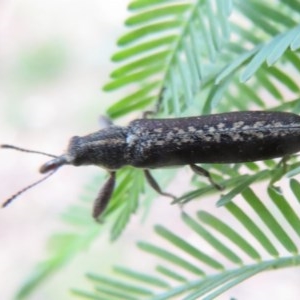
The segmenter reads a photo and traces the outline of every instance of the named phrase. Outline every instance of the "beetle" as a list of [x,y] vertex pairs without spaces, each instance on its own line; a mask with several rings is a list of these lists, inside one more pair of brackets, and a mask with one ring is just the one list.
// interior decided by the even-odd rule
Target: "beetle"
[[130,166],[143,169],[147,181],[159,194],[174,198],[171,194],[163,192],[158,184],[152,176],[149,170],[158,168],[189,165],[195,173],[206,176],[217,189],[223,188],[213,181],[209,173],[205,169],[195,164],[202,163],[222,163],[226,164],[233,163],[251,162],[287,156],[300,151],[300,116],[292,113],[282,112],[256,111],[245,111],[241,112],[230,112],[193,117],[162,119],[138,119],[134,120],[124,127],[110,124],[105,128],[82,137],[76,136],[72,137],[65,153],[60,156],[56,156],[42,152],[28,150],[5,144],[0,147],[48,155],[54,158],[41,166],[40,173],[49,174],[37,182],[25,188],[7,200],[2,206],[7,206],[12,200],[28,189],[46,179],[63,165],[81,166],[86,165],[95,165],[107,169],[109,177],[99,193],[94,203],[93,216],[97,220],[106,207],[112,195],[116,179],[116,171],[125,166]]

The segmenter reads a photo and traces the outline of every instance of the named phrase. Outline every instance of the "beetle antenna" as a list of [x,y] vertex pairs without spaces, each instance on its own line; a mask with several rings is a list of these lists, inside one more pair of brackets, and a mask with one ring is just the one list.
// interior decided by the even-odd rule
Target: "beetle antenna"
[[41,179],[27,186],[16,193],[6,200],[2,205],[2,207],[6,207],[8,205],[15,199],[28,190],[44,181],[45,180],[53,174],[61,165],[62,164],[53,164],[52,161],[61,161],[61,159],[58,159],[58,156],[43,152],[39,151],[32,150],[26,149],[11,145],[7,144],[1,144],[0,147],[2,148],[11,149],[24,152],[31,153],[39,154],[47,156],[54,158],[55,159],[51,161],[51,166],[49,166],[48,167],[49,163],[47,163],[48,168],[47,168],[46,172],[41,172],[44,173],[51,171],[48,174]]
[[1,144],[0,146],[1,148],[12,149],[19,151],[30,153],[40,154],[43,155],[55,158],[59,157],[58,156],[47,153],[44,152],[31,150],[22,148],[7,144]]
[[58,168],[53,170],[41,179],[27,186],[13,195],[5,201],[2,205],[3,208],[7,206],[15,199],[28,190],[44,181],[56,172]]

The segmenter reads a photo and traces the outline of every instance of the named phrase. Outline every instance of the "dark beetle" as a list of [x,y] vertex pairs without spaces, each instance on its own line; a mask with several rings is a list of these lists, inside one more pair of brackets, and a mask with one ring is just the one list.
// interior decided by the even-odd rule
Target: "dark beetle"
[[[105,208],[110,198],[114,188],[116,171],[126,165],[144,169],[146,177],[151,186],[159,193],[166,196],[175,197],[162,191],[150,173],[149,169],[173,166],[190,165],[193,171],[208,177],[211,182],[215,187],[220,189],[220,186],[213,182],[208,172],[195,164],[200,163],[237,163],[263,160],[286,156],[300,151],[300,117],[296,114],[280,112],[247,111],[249,112],[234,112],[195,117],[164,119],[138,119],[133,121],[126,127],[111,125],[94,133],[81,137],[76,136],[71,139],[66,153],[58,157],[51,155],[54,159],[44,164],[40,169],[41,173],[53,172],[63,165],[69,164],[74,166],[95,165],[105,168],[110,173],[110,177],[101,190],[95,202],[93,217],[98,218]],[[45,178],[19,192],[4,203],[4,207],[21,193],[45,179]],[[8,145],[2,145],[3,148],[12,148],[27,151],[23,149]]]

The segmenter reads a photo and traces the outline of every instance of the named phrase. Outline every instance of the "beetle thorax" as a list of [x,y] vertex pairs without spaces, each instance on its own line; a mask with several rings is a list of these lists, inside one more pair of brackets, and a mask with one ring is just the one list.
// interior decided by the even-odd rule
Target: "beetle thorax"
[[125,128],[116,126],[110,126],[110,127],[103,129],[91,134],[81,137],[75,136],[71,139],[68,147],[67,154],[71,159],[70,163],[76,166],[85,165],[96,165],[111,170],[115,170],[127,164],[124,155],[126,147],[126,132]]

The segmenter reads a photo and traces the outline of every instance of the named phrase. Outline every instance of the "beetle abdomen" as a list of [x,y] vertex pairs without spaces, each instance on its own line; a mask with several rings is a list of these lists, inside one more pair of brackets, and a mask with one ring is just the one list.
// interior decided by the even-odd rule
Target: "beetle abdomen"
[[127,139],[132,156],[132,165],[136,167],[152,168],[197,163],[234,163],[263,160],[280,157],[300,151],[300,116],[291,113],[273,112],[234,112],[206,116],[171,119],[149,119],[135,120],[129,124]]

